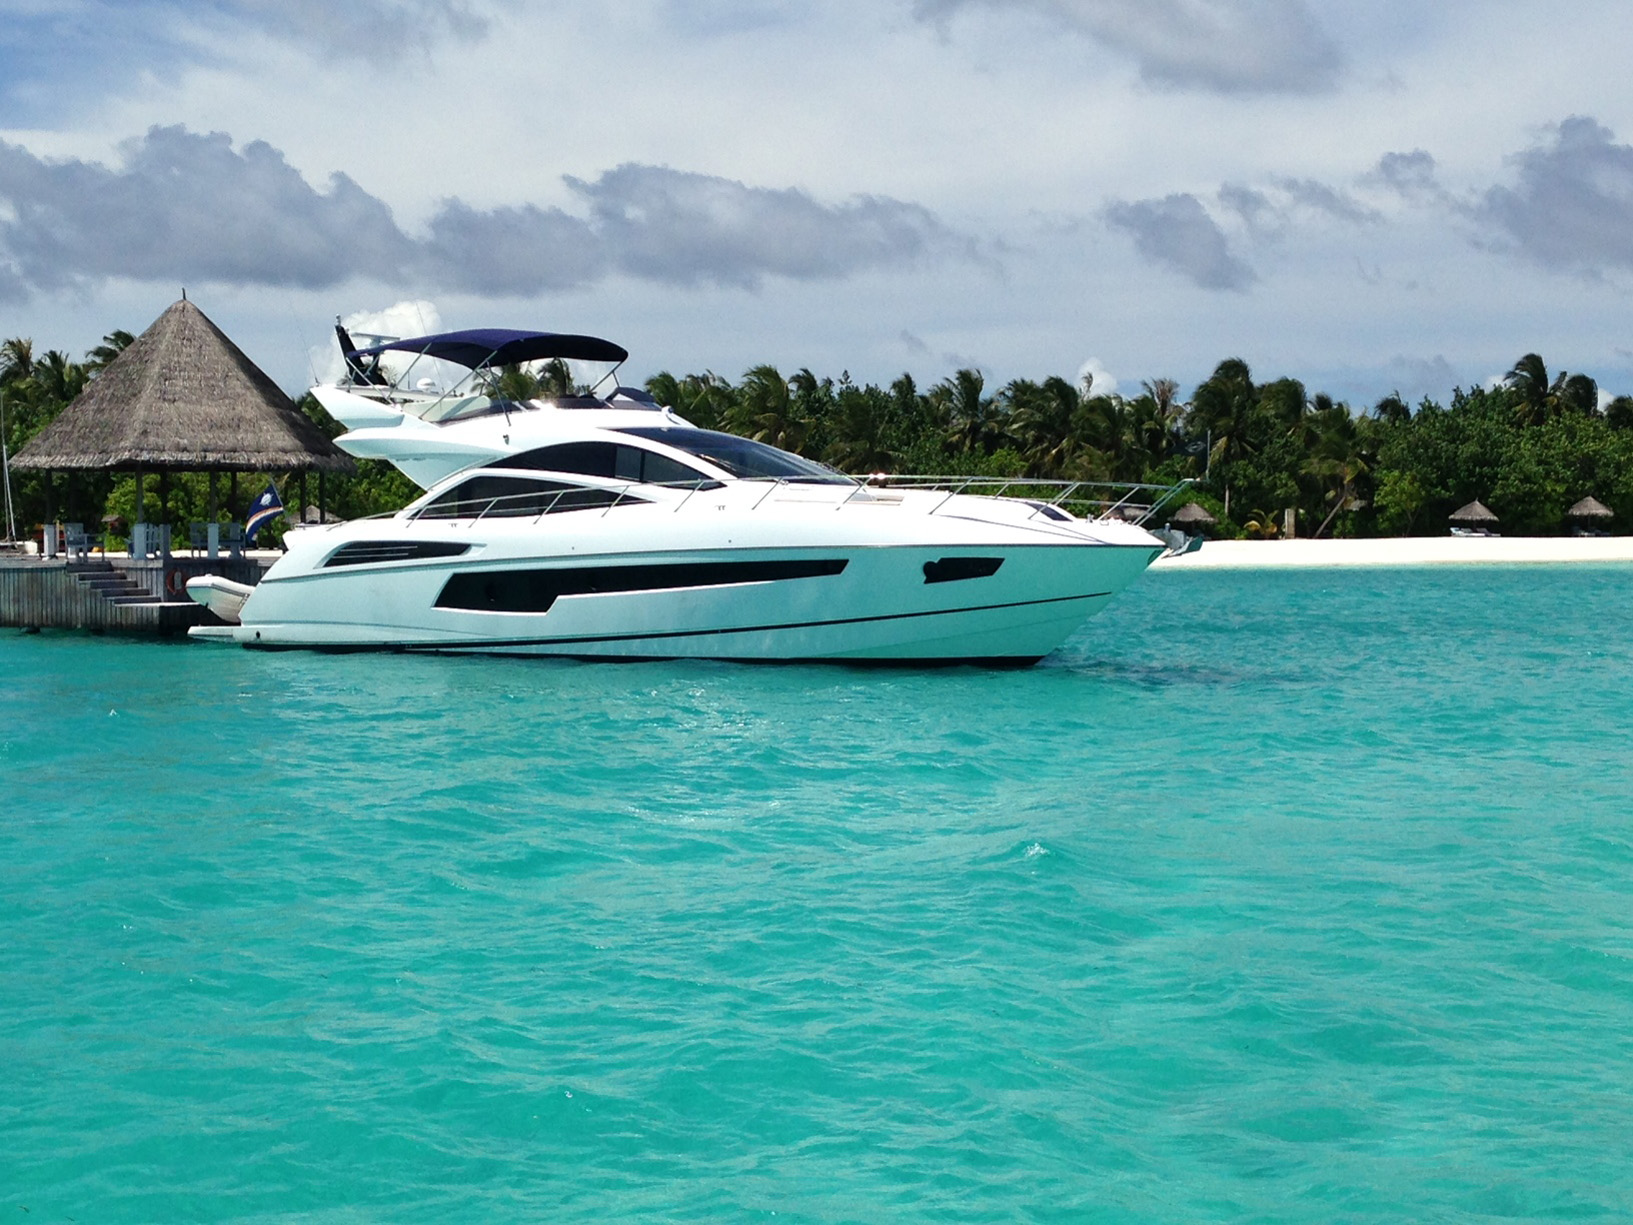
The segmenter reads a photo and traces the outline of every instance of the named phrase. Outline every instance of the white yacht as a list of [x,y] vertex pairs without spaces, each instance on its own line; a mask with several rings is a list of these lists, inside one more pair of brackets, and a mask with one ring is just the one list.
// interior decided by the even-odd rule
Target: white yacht
[[[856,479],[757,441],[695,427],[639,390],[514,401],[495,397],[497,370],[543,360],[622,363],[625,350],[594,337],[478,329],[355,347],[341,330],[350,378],[313,393],[350,430],[336,442],[355,457],[388,459],[426,491],[395,515],[288,531],[286,551],[253,589],[210,576],[188,583],[189,594],[232,624],[204,632],[258,648],[484,652],[608,659],[696,657],[738,660],[961,661],[1022,664],[1044,657],[1171,545],[1115,512],[1079,518],[1064,507],[1077,487],[1062,487],[1053,499],[993,496],[901,478]],[[420,361],[453,363],[474,374],[447,393],[431,380],[410,383]],[[388,380],[381,360],[416,363]]]

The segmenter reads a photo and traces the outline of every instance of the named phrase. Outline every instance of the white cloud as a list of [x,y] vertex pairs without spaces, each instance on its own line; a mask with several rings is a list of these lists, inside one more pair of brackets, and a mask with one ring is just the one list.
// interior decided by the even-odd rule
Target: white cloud
[[1077,371],[1077,381],[1080,386],[1087,384],[1094,395],[1117,395],[1119,382],[1098,357],[1091,357],[1080,365]]
[[[441,315],[435,303],[424,299],[402,300],[382,309],[353,311],[339,319],[356,345],[364,347],[386,338],[396,339],[433,334],[443,330]],[[346,372],[337,337],[325,343],[309,348],[309,364],[319,382],[333,383]],[[382,359],[382,366],[395,378],[408,364],[388,355]]]

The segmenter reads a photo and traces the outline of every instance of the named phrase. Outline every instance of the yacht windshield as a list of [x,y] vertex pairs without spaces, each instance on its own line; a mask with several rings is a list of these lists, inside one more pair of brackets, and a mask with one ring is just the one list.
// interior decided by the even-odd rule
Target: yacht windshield
[[686,428],[641,426],[624,428],[618,432],[635,436],[676,448],[706,461],[738,478],[747,479],[774,479],[800,483],[853,484],[852,479],[827,466],[757,441],[715,431]]

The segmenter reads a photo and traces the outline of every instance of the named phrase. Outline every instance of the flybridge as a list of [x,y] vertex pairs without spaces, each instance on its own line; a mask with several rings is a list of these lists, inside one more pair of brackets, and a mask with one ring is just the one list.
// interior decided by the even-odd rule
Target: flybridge
[[405,352],[447,361],[473,369],[555,359],[621,363],[629,357],[626,350],[610,341],[586,335],[545,333],[505,329],[471,329],[414,338],[396,339],[361,349],[353,349],[343,329],[339,329],[349,364],[354,359],[376,358],[388,352]]
[[[493,328],[471,329],[407,338],[368,336],[377,343],[358,347],[343,324],[337,319],[334,331],[347,369],[347,381],[353,388],[380,388],[385,395],[408,390],[407,380],[421,358],[462,366],[473,373],[457,380],[458,385],[487,371],[539,361],[576,360],[611,364],[613,369],[597,383],[605,382],[628,357],[627,350],[612,342],[593,336]],[[407,368],[394,374],[382,368],[381,359],[390,352],[412,356]]]

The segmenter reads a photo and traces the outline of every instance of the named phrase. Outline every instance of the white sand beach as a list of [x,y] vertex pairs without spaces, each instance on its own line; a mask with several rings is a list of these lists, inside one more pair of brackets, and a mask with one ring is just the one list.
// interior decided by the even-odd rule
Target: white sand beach
[[1450,536],[1351,540],[1209,541],[1199,551],[1183,556],[1158,559],[1153,568],[1165,570],[1242,569],[1281,567],[1431,566],[1469,564],[1633,563],[1633,537],[1463,537]]

